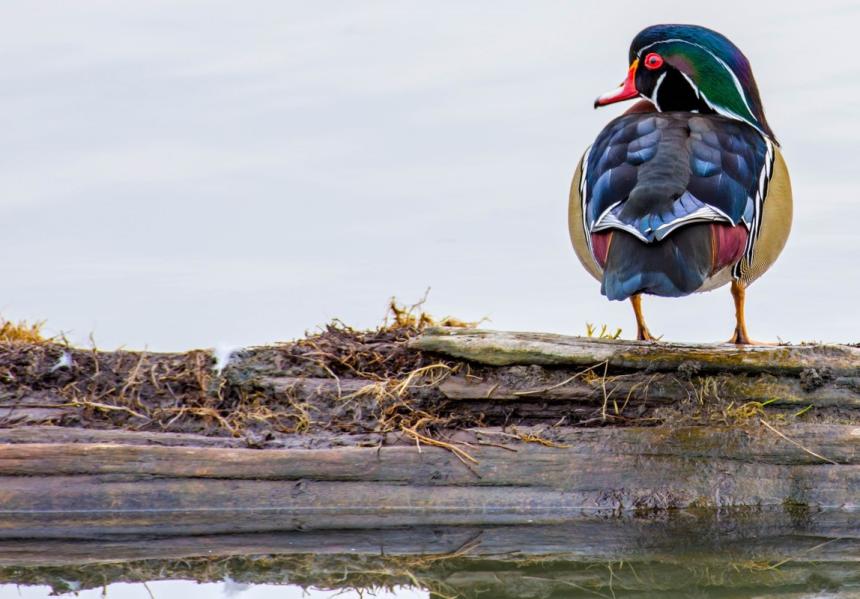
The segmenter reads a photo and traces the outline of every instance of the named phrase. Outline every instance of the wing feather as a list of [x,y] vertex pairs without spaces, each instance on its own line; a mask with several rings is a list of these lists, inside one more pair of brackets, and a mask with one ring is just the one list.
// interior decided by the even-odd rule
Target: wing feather
[[773,151],[770,142],[755,129],[743,123],[717,115],[670,113],[628,113],[610,122],[597,138],[586,158],[582,187],[584,224],[587,233],[615,229],[624,230],[645,243],[659,242],[683,226],[698,222],[723,222],[733,225],[742,223],[750,230],[752,243],[761,211],[761,203],[770,173]]

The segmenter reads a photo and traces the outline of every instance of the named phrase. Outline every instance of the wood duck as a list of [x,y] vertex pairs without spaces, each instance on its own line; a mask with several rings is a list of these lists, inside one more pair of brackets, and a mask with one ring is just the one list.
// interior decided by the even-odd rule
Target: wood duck
[[747,57],[729,40],[718,32],[700,26],[666,24],[647,27],[634,38],[629,51],[629,71],[621,87],[597,97],[594,108],[630,99],[643,99],[609,123],[586,151],[575,172],[570,194],[569,231],[577,255],[588,272],[601,282],[601,293],[611,300],[631,300],[636,319],[638,340],[653,340],[642,315],[641,294],[680,297],[730,284],[736,310],[736,324],[731,343],[750,344],[744,317],[745,289],[774,263],[786,242],[792,222],[792,197],[789,176],[777,142],[765,118],[759,94]]

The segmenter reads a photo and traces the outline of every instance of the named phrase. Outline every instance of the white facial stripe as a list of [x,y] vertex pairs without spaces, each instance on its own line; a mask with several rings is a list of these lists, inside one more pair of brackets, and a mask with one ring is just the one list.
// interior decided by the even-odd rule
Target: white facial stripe
[[667,74],[667,72],[663,72],[659,77],[656,83],[650,99],[659,112],[661,110],[658,101],[658,92],[661,85]]
[[740,82],[734,72],[725,61],[724,61],[707,48],[699,44],[678,38],[671,38],[664,40],[660,40],[647,45],[640,49],[637,54],[637,57],[641,57],[642,53],[647,49],[659,44],[678,42],[688,44],[700,48],[706,52],[718,62],[730,75],[736,88],[750,115],[755,118],[751,109],[747,101],[746,95]]

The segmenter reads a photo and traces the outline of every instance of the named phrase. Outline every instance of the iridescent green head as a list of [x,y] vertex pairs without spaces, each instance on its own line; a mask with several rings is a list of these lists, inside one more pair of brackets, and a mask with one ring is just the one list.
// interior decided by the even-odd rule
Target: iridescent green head
[[636,36],[631,45],[629,55],[630,65],[627,78],[620,88],[597,98],[595,107],[635,97],[642,97],[648,100],[660,111],[676,110],[715,113],[746,122],[770,138],[774,137],[765,117],[756,83],[748,60],[734,44],[720,33],[700,26],[667,24],[648,27]]

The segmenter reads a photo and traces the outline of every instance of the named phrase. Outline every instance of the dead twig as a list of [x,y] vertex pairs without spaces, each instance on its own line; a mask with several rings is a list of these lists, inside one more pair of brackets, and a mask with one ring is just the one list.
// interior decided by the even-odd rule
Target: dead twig
[[116,406],[88,400],[77,399],[61,405],[64,407],[84,407],[107,411],[118,411],[125,412],[135,417],[146,420],[150,420],[148,417],[125,406]]
[[771,431],[783,439],[799,448],[810,455],[811,455],[828,463],[835,465],[839,465],[839,463],[811,450],[798,442],[790,438],[767,422],[767,421],[760,417],[759,422]]
[[437,440],[422,434],[413,428],[405,426],[401,426],[401,430],[408,435],[414,438],[417,442],[445,449],[451,452],[462,462],[468,466],[468,463],[477,464],[480,462],[467,452],[452,444],[444,441]]
[[[564,386],[593,371],[601,366],[608,367],[608,361],[604,361],[575,374],[559,383],[551,386],[538,389],[534,389],[514,392],[513,395],[520,396],[524,396],[544,393]],[[498,384],[496,384],[491,391],[495,390]]]

